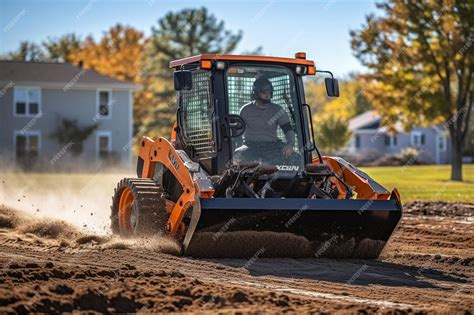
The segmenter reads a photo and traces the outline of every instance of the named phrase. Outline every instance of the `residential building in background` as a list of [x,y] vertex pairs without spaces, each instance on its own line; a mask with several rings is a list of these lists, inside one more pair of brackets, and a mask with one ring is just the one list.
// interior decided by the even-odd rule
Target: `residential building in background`
[[379,156],[400,154],[404,148],[415,148],[419,153],[418,160],[428,164],[445,164],[450,163],[451,155],[449,133],[446,131],[436,126],[428,127],[415,127],[408,131],[404,131],[400,123],[394,126],[394,132],[388,130],[388,128],[381,125],[382,117],[376,111],[371,110],[352,118],[349,122],[348,128],[352,135],[347,149],[350,154],[362,156],[367,155]]
[[[36,164],[53,168],[72,163],[86,167],[104,163],[126,165],[131,165],[131,148],[133,121],[133,101],[132,92],[140,87],[130,82],[118,80],[68,63],[23,62],[9,61],[0,61],[0,153],[3,163],[11,162],[26,167]],[[73,139],[77,139],[77,134],[89,129],[88,136],[79,144],[66,138],[72,131]],[[63,132],[66,127],[69,132]]]

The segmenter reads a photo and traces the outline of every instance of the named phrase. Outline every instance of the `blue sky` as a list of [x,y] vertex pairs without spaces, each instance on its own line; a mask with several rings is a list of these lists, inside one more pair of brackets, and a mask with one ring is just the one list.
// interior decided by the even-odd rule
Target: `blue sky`
[[352,54],[350,43],[349,29],[358,29],[365,20],[365,15],[376,11],[374,2],[366,0],[274,1],[273,0],[255,1],[204,1],[120,0],[53,1],[49,0],[0,0],[0,54],[16,49],[22,40],[40,42],[50,36],[59,36],[65,33],[74,32],[84,37],[90,34],[97,38],[105,31],[118,22],[135,27],[148,35],[152,26],[157,25],[157,20],[169,11],[176,11],[184,8],[206,6],[219,20],[224,20],[227,30],[243,30],[243,38],[236,52],[248,51],[262,45],[264,54],[278,56],[293,56],[296,51],[306,51],[309,58],[314,59],[318,68],[334,71],[336,75],[341,76],[354,71],[365,71]]

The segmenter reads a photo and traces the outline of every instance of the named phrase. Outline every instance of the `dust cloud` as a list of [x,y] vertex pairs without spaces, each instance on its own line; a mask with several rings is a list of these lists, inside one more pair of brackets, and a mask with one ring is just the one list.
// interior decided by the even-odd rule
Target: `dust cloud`
[[55,174],[10,172],[12,173],[0,173],[0,204],[23,211],[38,219],[47,218],[52,218],[65,221],[76,227],[83,232],[104,235],[110,234],[110,208],[113,191],[118,181],[130,174],[111,174],[107,173],[83,174],[75,174],[59,173]]

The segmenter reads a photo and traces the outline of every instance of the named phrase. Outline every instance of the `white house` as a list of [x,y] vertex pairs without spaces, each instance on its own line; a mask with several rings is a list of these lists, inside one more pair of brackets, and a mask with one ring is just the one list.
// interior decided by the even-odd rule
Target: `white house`
[[405,132],[399,123],[395,127],[396,132],[389,132],[386,127],[381,126],[382,116],[375,111],[371,110],[352,118],[349,122],[349,130],[352,134],[348,150],[352,154],[363,156],[368,154],[383,155],[393,155],[398,154],[404,149],[410,147],[417,149],[419,153],[419,159],[427,163],[434,164],[445,164],[450,162],[450,145],[449,136],[447,132],[436,126],[428,127],[413,127],[409,132]]

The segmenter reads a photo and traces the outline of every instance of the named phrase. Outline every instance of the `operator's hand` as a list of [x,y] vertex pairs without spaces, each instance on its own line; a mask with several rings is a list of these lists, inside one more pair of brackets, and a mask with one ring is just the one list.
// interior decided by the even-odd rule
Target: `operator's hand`
[[293,153],[293,147],[291,145],[287,145],[283,148],[282,152],[285,158],[289,158]]

